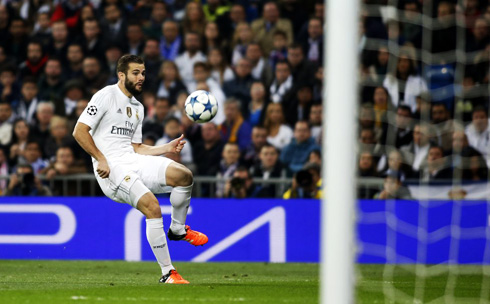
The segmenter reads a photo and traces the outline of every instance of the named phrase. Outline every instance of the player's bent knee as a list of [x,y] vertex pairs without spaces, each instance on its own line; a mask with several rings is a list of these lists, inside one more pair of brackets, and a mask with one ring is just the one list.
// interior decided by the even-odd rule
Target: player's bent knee
[[193,184],[193,175],[191,171],[186,167],[180,164],[176,163],[173,163],[168,167],[166,177],[167,181],[167,185],[174,187],[179,186],[189,186]]

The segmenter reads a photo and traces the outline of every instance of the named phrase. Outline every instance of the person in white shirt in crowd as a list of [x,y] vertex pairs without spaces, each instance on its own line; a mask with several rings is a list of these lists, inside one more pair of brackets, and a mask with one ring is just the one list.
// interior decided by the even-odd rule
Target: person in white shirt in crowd
[[486,160],[487,166],[490,166],[490,121],[488,117],[488,110],[482,107],[477,107],[473,110],[472,117],[472,122],[466,127],[465,132],[468,139],[469,145],[471,146],[480,152]]
[[270,103],[267,105],[266,112],[264,122],[264,127],[266,128],[268,136],[267,141],[278,149],[280,150],[290,143],[293,137],[293,132],[292,128],[285,124],[285,119],[282,106],[278,103]]
[[422,93],[428,91],[427,85],[424,79],[417,74],[417,70],[411,52],[407,49],[401,51],[394,73],[388,73],[384,81],[383,85],[389,92],[393,105],[396,109],[402,102],[410,107],[413,114],[416,110],[417,106],[416,97]]
[[12,137],[12,129],[13,127],[9,120],[12,115],[12,109],[10,104],[6,102],[0,102],[0,145],[4,145],[4,146],[9,144]]
[[180,55],[174,60],[176,64],[179,69],[180,76],[182,77],[182,80],[187,87],[193,82],[193,69],[196,62],[206,62],[206,56],[200,51],[201,45],[201,38],[199,34],[195,32],[186,32],[184,43],[186,51]]
[[411,165],[414,171],[419,171],[421,167],[426,165],[426,161],[428,152],[430,147],[430,143],[429,139],[430,129],[429,125],[421,123],[415,125],[413,132],[413,141],[408,145],[401,147],[401,151],[407,164]]

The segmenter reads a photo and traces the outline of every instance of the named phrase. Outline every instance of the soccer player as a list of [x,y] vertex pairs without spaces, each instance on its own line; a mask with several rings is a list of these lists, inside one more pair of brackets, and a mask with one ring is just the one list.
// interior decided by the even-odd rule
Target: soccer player
[[167,245],[159,202],[153,193],[171,192],[170,199],[172,210],[171,214],[172,220],[167,235],[170,240],[184,240],[195,246],[204,245],[208,240],[207,236],[191,229],[185,223],[187,212],[190,202],[193,180],[192,172],[184,166],[160,155],[171,152],[180,153],[185,143],[182,136],[166,144],[157,146],[149,146],[142,144],[142,126],[144,110],[143,105],[133,96],[141,93],[145,75],[145,68],[143,58],[132,55],[124,55],[119,60],[117,66],[118,84],[106,86],[95,94],[79,118],[74,130],[73,135],[84,150],[92,156],[94,172],[97,180],[105,195],[116,202],[127,203],[141,211],[146,217],[146,232],[148,241],[162,270],[161,283],[188,284],[189,282],[181,277],[172,265]]

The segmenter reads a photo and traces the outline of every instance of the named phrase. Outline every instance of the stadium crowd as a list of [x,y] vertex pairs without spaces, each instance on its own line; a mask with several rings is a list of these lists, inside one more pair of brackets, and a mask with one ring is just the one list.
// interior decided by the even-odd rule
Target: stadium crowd
[[[180,155],[165,155],[190,167],[196,176],[216,176],[225,178],[214,187],[203,188],[203,195],[209,197],[321,197],[321,142],[323,71],[324,1],[280,0],[276,2],[265,1],[101,0],[13,1],[0,1],[0,165],[0,175],[11,175],[10,180],[0,180],[0,191],[5,195],[58,195],[56,187],[49,189],[39,176],[46,178],[93,171],[90,158],[75,142],[71,135],[74,125],[93,94],[105,86],[116,83],[116,63],[121,55],[128,53],[143,56],[147,74],[144,89],[139,99],[145,106],[143,129],[144,143],[151,145],[165,143],[184,133],[187,144]],[[359,45],[360,64],[359,157],[359,177],[386,177],[384,189],[359,189],[359,196],[366,198],[409,197],[403,183],[412,180],[427,182],[442,180],[487,180],[490,161],[490,129],[488,115],[488,93],[490,41],[490,4],[476,0],[458,1],[386,0],[363,0]],[[197,89],[209,90],[218,100],[221,109],[212,122],[200,125],[191,122],[182,111],[187,94]],[[293,177],[292,187],[284,193],[276,193],[276,187],[252,183],[252,178]]]
[[[196,176],[222,176],[224,181],[203,190],[204,195],[211,197],[269,197],[282,196],[273,186],[253,184],[252,178],[293,177],[299,173],[299,186],[296,182],[284,195],[288,197],[320,197],[320,161],[323,24],[323,1],[278,1],[232,1],[210,0],[205,1],[105,0],[14,1],[0,1],[0,152],[0,175],[11,175],[9,180],[0,180],[0,191],[5,195],[60,195],[60,188],[46,186],[53,177],[93,171],[90,158],[75,142],[71,134],[78,117],[85,109],[92,95],[103,87],[117,82],[116,67],[119,57],[127,53],[143,56],[146,68],[146,80],[139,100],[146,106],[143,127],[144,143],[150,145],[166,143],[184,133],[187,144],[180,155],[165,155],[192,168]],[[197,89],[209,90],[219,100],[220,110],[212,122],[200,125],[191,122],[182,111],[187,95]]]

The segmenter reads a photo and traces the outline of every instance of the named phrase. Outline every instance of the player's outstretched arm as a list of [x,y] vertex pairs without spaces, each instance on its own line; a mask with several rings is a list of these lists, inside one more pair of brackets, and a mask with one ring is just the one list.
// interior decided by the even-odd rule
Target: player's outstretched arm
[[94,142],[92,137],[89,132],[91,128],[87,125],[83,123],[78,122],[75,127],[73,132],[73,136],[83,149],[90,155],[98,161],[97,173],[98,173],[100,177],[105,178],[109,177],[110,171],[107,161],[105,157],[102,153],[96,146]]
[[166,153],[180,153],[186,142],[183,140],[184,136],[182,135],[177,138],[166,144],[157,146],[150,146],[142,144],[132,143],[133,146],[136,153],[140,154],[157,156],[162,155]]

